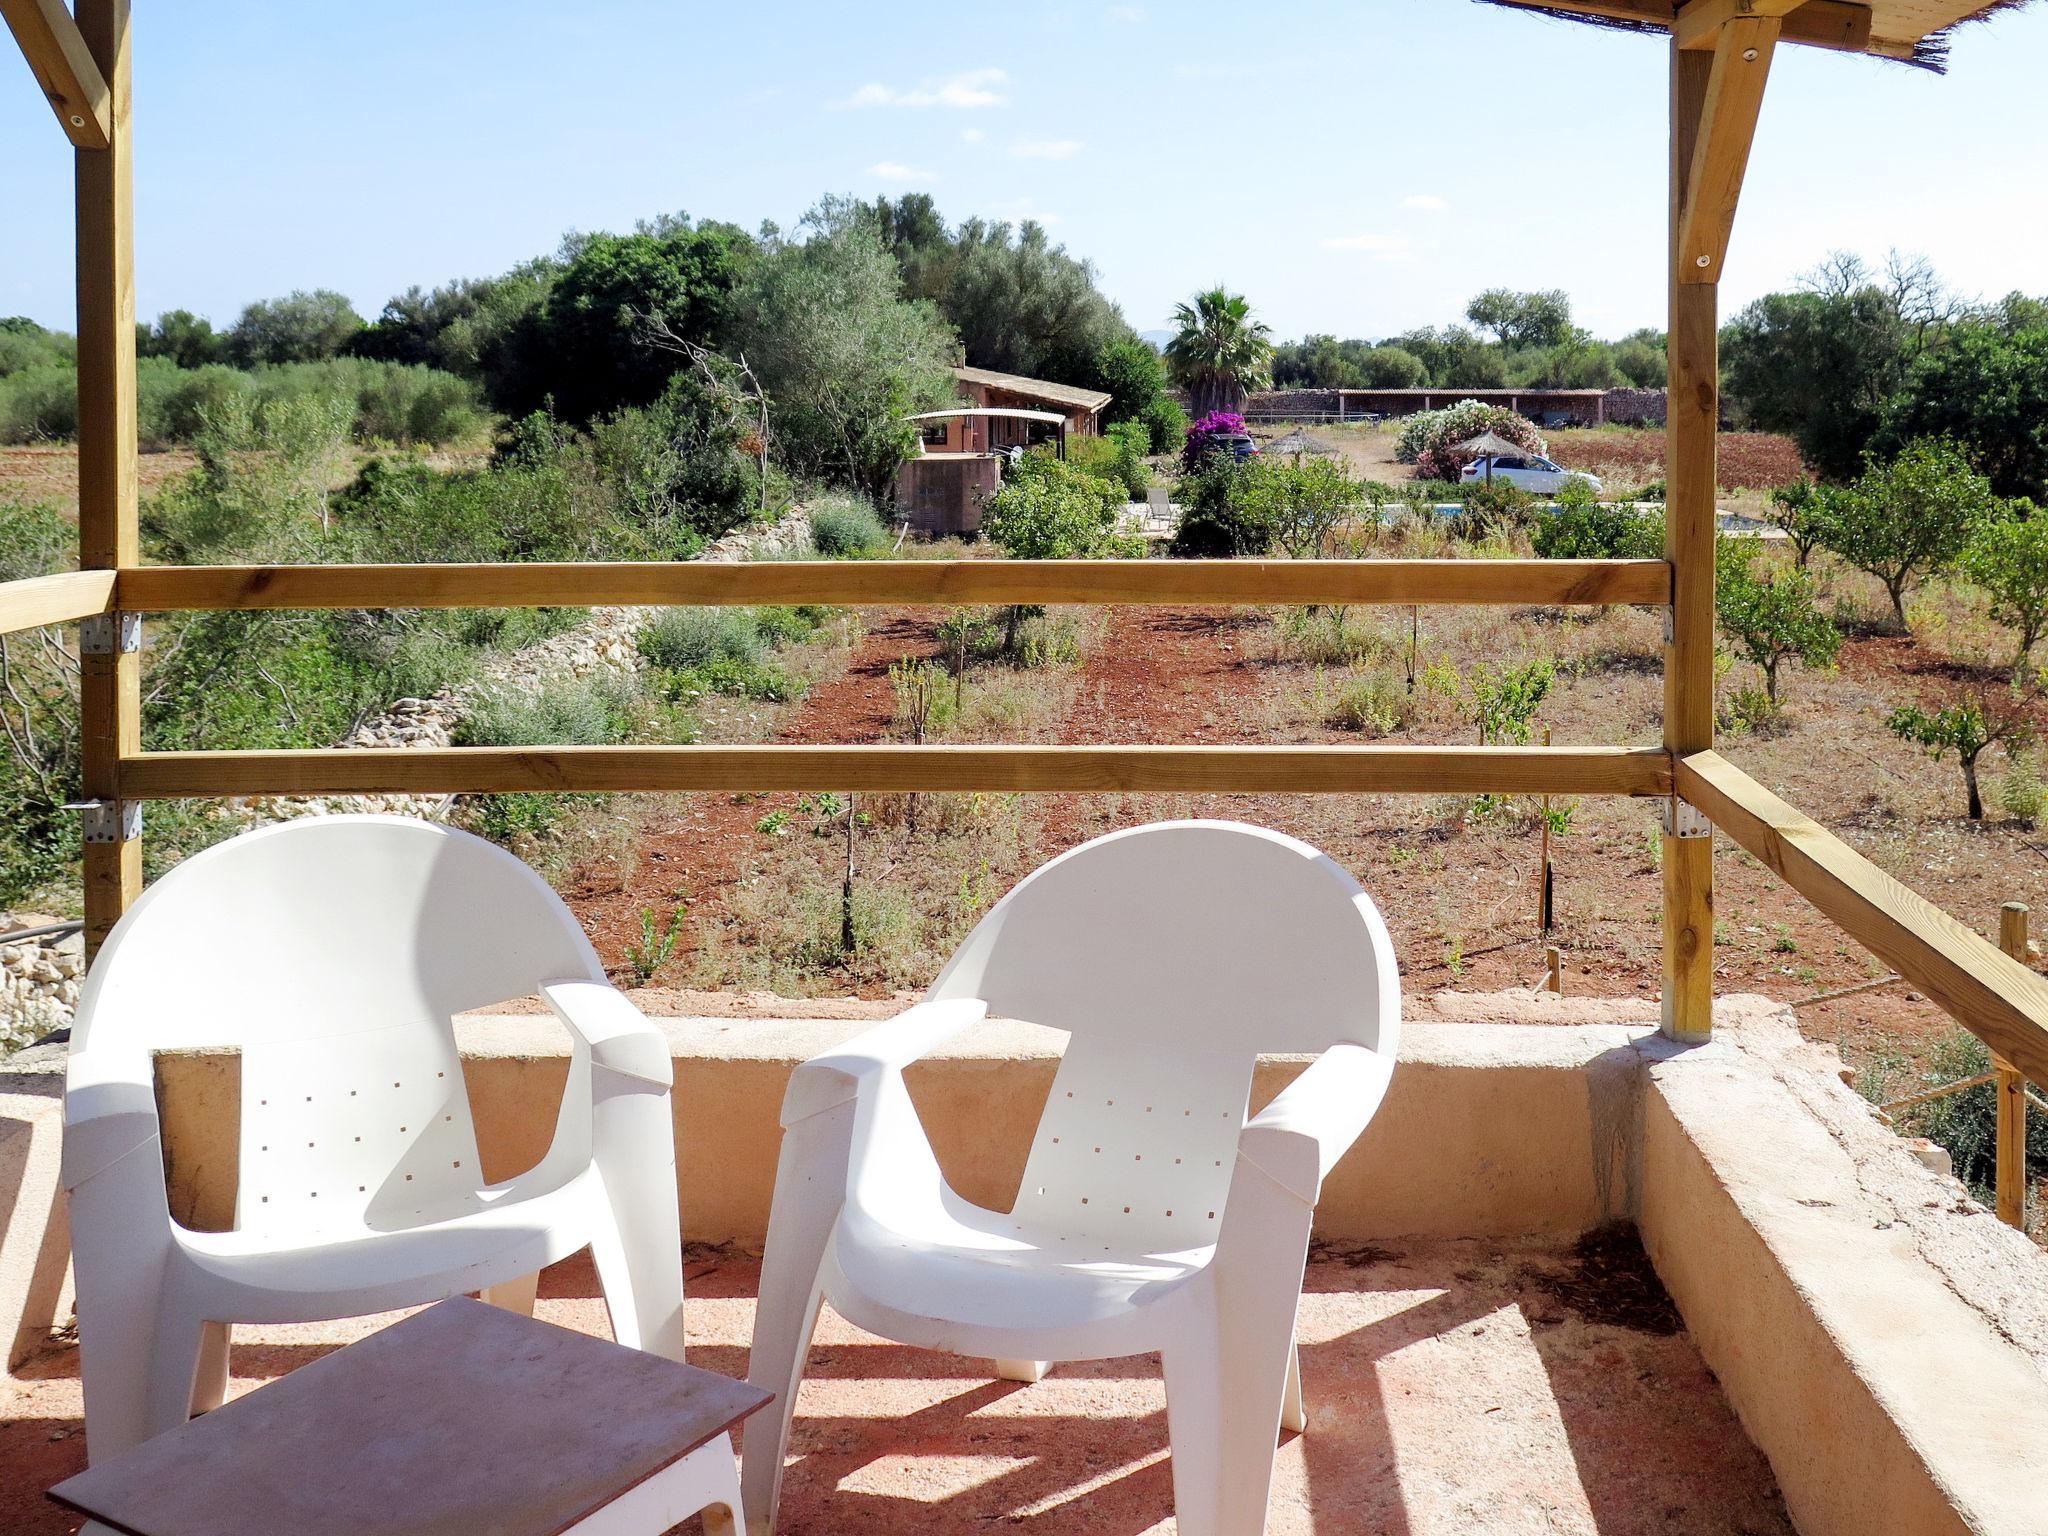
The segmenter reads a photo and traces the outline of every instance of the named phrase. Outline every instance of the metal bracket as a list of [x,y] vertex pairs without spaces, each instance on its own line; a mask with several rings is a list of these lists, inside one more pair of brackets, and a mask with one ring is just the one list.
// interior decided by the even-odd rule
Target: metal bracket
[[1675,607],[1668,604],[1664,607],[1663,641],[1667,648],[1674,646],[1676,642],[1675,625]]
[[1673,796],[1664,800],[1660,815],[1662,831],[1665,836],[1681,839],[1711,838],[1714,828],[1710,820],[1688,802]]
[[115,612],[90,615],[79,621],[79,651],[82,656],[98,656],[139,653],[141,646],[142,626],[140,613]]
[[65,804],[64,809],[80,813],[82,840],[89,844],[111,844],[139,839],[142,834],[142,802],[94,799]]

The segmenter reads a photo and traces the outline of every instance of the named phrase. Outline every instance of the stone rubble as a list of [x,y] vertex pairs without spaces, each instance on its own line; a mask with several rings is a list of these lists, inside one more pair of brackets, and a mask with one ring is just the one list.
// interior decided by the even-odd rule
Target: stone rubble
[[[510,689],[532,692],[553,681],[638,669],[637,632],[660,610],[651,606],[594,607],[584,624],[511,653],[489,658],[470,681],[427,698],[403,697],[359,726],[336,745],[350,748],[393,749],[449,747],[467,710],[483,695]],[[0,943],[0,1057],[71,1022],[83,968],[81,938],[76,933],[61,941]],[[248,797],[223,800],[215,813],[243,830],[269,821],[330,814],[372,813],[435,817],[445,814],[454,796],[392,794],[309,797]],[[698,560],[725,563],[798,554],[809,547],[809,515],[800,506],[769,526],[739,528],[708,545]],[[0,919],[0,932],[30,925]]]

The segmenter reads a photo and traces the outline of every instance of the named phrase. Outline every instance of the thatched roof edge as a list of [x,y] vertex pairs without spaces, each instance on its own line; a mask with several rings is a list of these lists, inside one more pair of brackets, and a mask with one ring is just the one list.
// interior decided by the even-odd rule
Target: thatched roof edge
[[[2024,8],[2034,0],[1993,0],[1951,27],[1930,34],[1916,42],[1911,59],[1893,60],[1938,73],[1946,73],[1953,32],[1959,27],[1988,20],[2000,13]],[[1476,0],[1482,4],[1495,5],[1559,20],[1613,30],[1663,35],[1669,31],[1666,25],[1654,20],[1607,17],[1541,4],[1534,0]],[[1890,58],[1882,53],[1871,57]]]

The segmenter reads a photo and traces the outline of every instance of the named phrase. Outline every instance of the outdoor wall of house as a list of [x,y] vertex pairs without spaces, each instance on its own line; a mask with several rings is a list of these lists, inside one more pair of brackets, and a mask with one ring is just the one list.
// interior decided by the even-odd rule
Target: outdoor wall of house
[[899,468],[895,488],[897,512],[918,531],[941,536],[978,532],[984,507],[1000,482],[1000,461],[980,454],[928,452],[926,456],[910,459]]

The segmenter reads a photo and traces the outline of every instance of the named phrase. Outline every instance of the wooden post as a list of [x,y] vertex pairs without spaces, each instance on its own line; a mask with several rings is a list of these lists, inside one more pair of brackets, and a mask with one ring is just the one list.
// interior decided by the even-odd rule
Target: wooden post
[[[1994,1053],[1993,1063],[1996,1074],[1995,1202],[1998,1219],[2024,1231],[2027,1189],[2026,1149],[2028,1112],[2025,1096],[2025,1080],[2021,1073]],[[2007,902],[2001,908],[1999,943],[2004,953],[2024,965],[2029,964],[2028,951],[2029,908],[2021,902]]]
[[1558,946],[1545,946],[1546,976],[1545,985],[1551,993],[1562,996],[1562,967],[1561,952]]
[[[80,568],[113,571],[138,564],[135,303],[133,276],[133,174],[131,136],[130,8],[127,0],[77,0],[76,23],[107,85],[109,110],[108,148],[75,150]],[[120,813],[120,756],[140,751],[139,653],[126,648],[119,614],[105,621],[111,643],[81,658],[82,788],[86,799],[103,803],[114,840],[87,842],[84,849],[85,948],[90,957],[141,889],[141,845]]]
[[[1713,56],[1672,47],[1666,545],[1674,579],[1665,669],[1664,744],[1678,756],[1711,748],[1714,740],[1714,547],[1718,408],[1717,285],[1680,279],[1686,191],[1706,105]],[[1662,842],[1663,910],[1662,1031],[1676,1040],[1702,1041],[1711,1035],[1713,988],[1713,850],[1711,834],[1684,837],[1689,808],[1673,797]]]

